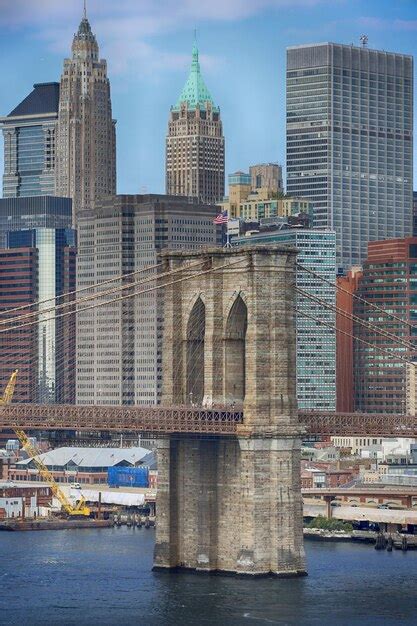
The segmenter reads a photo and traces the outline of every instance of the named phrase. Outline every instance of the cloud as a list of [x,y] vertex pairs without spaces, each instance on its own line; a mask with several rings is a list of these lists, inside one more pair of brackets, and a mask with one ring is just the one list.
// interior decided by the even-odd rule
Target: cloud
[[[190,31],[201,22],[227,22],[246,19],[263,12],[296,7],[313,8],[320,5],[330,4],[330,0],[127,0],[88,0],[88,11],[94,31],[97,35],[104,56],[111,59],[111,73],[124,73],[131,67],[140,66],[141,71],[151,72],[184,68],[189,61],[189,55],[170,54],[152,45],[152,38],[168,34],[189,25]],[[47,48],[56,54],[67,55],[73,34],[77,27],[82,13],[82,0],[0,0],[0,28],[13,30],[30,29],[34,36],[46,42]],[[219,58],[212,56],[203,56],[201,60],[205,69],[217,68],[221,62]]]
[[417,20],[408,20],[398,19],[390,20],[377,17],[368,16],[370,17],[361,17],[358,21],[360,25],[364,27],[369,28],[376,30],[384,30],[407,31],[411,32],[413,31],[417,31]]
[[[123,18],[127,20],[140,18],[145,25],[148,20],[153,21],[158,24],[163,24],[168,21],[177,24],[182,24],[184,19],[213,20],[219,21],[244,19],[265,10],[293,7],[313,7],[325,4],[333,4],[343,0],[283,0],[212,0],[204,2],[200,0],[132,0],[88,0],[88,14],[100,17]],[[44,25],[58,20],[79,18],[82,11],[82,0],[0,0],[0,24],[7,26],[35,24]]]

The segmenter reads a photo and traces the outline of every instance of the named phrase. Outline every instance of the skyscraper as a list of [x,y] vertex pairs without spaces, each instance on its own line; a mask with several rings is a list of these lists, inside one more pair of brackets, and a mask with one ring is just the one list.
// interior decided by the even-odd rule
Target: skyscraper
[[54,319],[49,310],[51,306],[69,301],[75,295],[60,297],[75,290],[75,264],[76,254],[74,230],[61,228],[37,228],[9,232],[7,236],[7,248],[0,249],[0,260],[2,268],[0,275],[0,309],[4,318],[8,317],[7,311],[16,307],[26,307],[19,310],[19,314],[32,313],[36,302],[39,324],[18,328],[0,335],[0,353],[2,357],[0,368],[0,378],[4,383],[10,375],[11,362],[22,371],[18,383],[19,397],[24,401],[47,403],[55,402],[72,403],[75,398],[75,331],[74,316],[67,316]]
[[48,195],[54,195],[55,189],[56,131],[58,112],[59,90],[59,83],[36,83],[30,94],[11,111],[6,117],[0,118],[4,139],[4,159],[3,198]]
[[287,192],[291,195],[311,198],[315,205],[315,227],[335,229],[337,236],[337,263],[346,269],[361,262],[366,256],[366,242],[385,238],[410,236],[412,232],[412,196],[413,110],[413,60],[411,56],[331,43],[290,47],[287,51]]
[[[2,320],[7,320],[7,316],[26,315],[32,313],[34,304],[37,300],[37,286],[38,252],[36,248],[23,246],[13,251],[0,246],[0,262],[1,266],[0,279],[0,312]],[[18,366],[19,372],[13,401],[20,402],[37,402],[36,392],[38,365],[36,356],[37,352],[38,333],[36,325],[25,325],[19,329],[17,324],[13,324],[14,329],[6,333],[0,333],[0,383],[4,389],[12,370]],[[8,310],[18,308],[19,312],[7,313]]]
[[[78,232],[77,288],[88,288],[99,282],[111,280],[118,276],[153,267],[153,271],[113,282],[111,288],[119,287],[134,280],[149,279],[157,276],[158,252],[165,247],[195,249],[208,245],[220,245],[221,229],[213,224],[217,207],[193,202],[187,198],[152,194],[148,195],[119,195],[98,201],[95,208],[80,215]],[[160,399],[162,380],[162,336],[163,324],[162,291],[157,290],[77,313],[77,404],[157,404]],[[132,291],[141,291],[137,285]],[[153,281],[147,283],[148,288],[153,285]],[[102,289],[109,289],[108,283]]]
[[99,58],[99,48],[85,12],[78,31],[74,36],[72,47],[72,59],[65,59],[61,79],[57,136],[56,179],[56,195],[71,197],[73,201],[73,221],[75,225],[79,211],[92,208],[99,197],[116,193],[116,151],[115,122],[112,118],[112,112],[110,94],[110,83],[107,77],[107,65],[105,60]]
[[225,188],[225,144],[219,108],[215,105],[202,77],[197,46],[194,43],[190,73],[176,104],[171,108],[166,141],[166,193],[170,195],[193,196],[201,203],[214,204],[223,199]]
[[367,258],[363,265],[363,274],[359,279],[356,294],[361,298],[354,300],[353,313],[364,323],[354,322],[354,357],[355,411],[405,414],[407,402],[407,361],[417,362],[417,352],[415,348],[415,326],[417,318],[417,237],[410,237],[369,243]]
[[38,228],[70,228],[72,220],[72,203],[70,198],[66,198],[50,196],[34,196],[32,197],[12,197],[0,199],[0,248],[6,247],[7,241],[7,233],[13,231]]
[[[296,379],[298,408],[303,409],[334,411],[336,407],[336,342],[334,329],[335,323],[335,313],[333,309],[336,301],[335,290],[330,283],[334,280],[336,269],[336,237],[334,232],[299,228],[272,228],[268,227],[257,232],[233,239],[233,245],[240,246],[262,244],[273,244],[288,245],[298,249],[298,263],[306,269],[298,268],[296,275],[296,287],[300,290],[297,294],[296,328],[297,356]],[[327,307],[313,299],[315,298],[325,301]],[[321,319],[325,325],[310,317]]]

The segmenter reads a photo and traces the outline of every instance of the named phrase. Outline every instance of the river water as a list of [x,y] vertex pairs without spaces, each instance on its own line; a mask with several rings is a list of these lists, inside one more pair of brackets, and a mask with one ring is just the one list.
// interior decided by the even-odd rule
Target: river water
[[370,546],[345,543],[336,544],[306,542],[309,576],[297,579],[248,579],[231,577],[151,572],[154,530],[121,528],[111,529],[0,533],[0,624],[9,626],[90,625],[119,626],[142,625],[265,625],[269,624],[310,625],[417,625],[417,552],[377,552]]

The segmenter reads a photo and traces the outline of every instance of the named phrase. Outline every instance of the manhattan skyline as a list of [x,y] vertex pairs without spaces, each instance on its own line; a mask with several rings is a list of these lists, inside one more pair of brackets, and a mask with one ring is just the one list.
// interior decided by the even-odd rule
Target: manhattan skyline
[[[361,33],[368,34],[370,48],[416,55],[417,10],[414,2],[409,0],[393,3],[386,0],[341,0],[334,2],[323,0],[257,0],[250,3],[234,0],[224,3],[216,1],[205,7],[194,1],[159,1],[157,11],[153,2],[124,0],[115,7],[109,0],[89,0],[87,7],[90,23],[101,44],[101,56],[108,60],[108,72],[112,85],[113,114],[117,121],[118,163],[118,193],[164,192],[164,146],[169,108],[179,95],[190,66],[194,27],[196,28],[201,63],[208,87],[221,110],[226,140],[226,173],[247,168],[251,163],[273,161],[285,164],[285,50],[287,46],[325,41],[358,45]],[[6,116],[31,89],[34,82],[59,81],[63,58],[68,57],[68,50],[82,14],[82,2],[33,0],[29,7],[22,1],[0,0],[0,23],[3,34],[1,43],[0,114]]]

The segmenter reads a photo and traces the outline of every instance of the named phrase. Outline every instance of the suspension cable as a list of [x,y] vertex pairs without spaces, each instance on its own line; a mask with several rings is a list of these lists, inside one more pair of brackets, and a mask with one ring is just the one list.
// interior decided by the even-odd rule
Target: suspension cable
[[156,274],[144,279],[130,283],[124,284],[113,289],[108,290],[96,293],[77,300],[72,300],[68,302],[65,302],[47,309],[43,309],[22,315],[13,317],[0,321],[0,327],[24,319],[41,316],[54,311],[69,307],[73,307],[81,303],[99,298],[128,289],[132,288],[139,285],[154,281],[169,274],[174,274],[183,271],[188,268],[201,264],[201,261],[197,261],[189,264],[185,267],[176,269],[160,274]]
[[32,303],[13,308],[0,311],[0,315],[6,315],[13,312],[41,305],[59,298],[67,297],[87,290],[94,289],[113,282],[127,278],[140,273],[146,272],[159,267],[163,263],[159,263],[154,265],[143,268],[130,273],[120,275],[116,277],[88,286],[80,288],[70,292],[65,293]]
[[[217,267],[213,267],[180,279],[163,284],[155,286],[145,290],[126,295],[103,302],[99,302],[84,308],[65,312],[59,315],[55,315],[40,322],[45,322],[60,319],[69,315],[73,315],[118,302],[137,296],[157,290],[165,287],[174,285],[213,272],[241,263],[247,259],[243,258]],[[17,326],[5,329],[0,329],[0,334],[30,326],[37,325],[39,320],[26,322]],[[97,294],[96,297],[101,297],[101,294]]]
[[[363,320],[357,316],[351,314],[336,306],[326,302],[322,299],[307,292],[302,289],[297,287],[296,290],[298,292],[308,299],[317,302],[326,308],[330,309],[338,314],[367,328],[381,335],[402,345],[407,348],[415,351],[417,350],[417,346],[403,339],[396,335],[392,334],[388,331],[379,328],[370,322]],[[336,326],[336,332],[340,332],[339,331]]]
[[397,354],[392,351],[387,350],[369,342],[350,333],[337,328],[333,325],[296,308],[295,311],[302,316],[312,320],[319,324],[327,327],[337,332],[339,332],[372,348],[392,358],[394,357],[399,359],[407,364],[415,366],[416,364],[402,356]]
[[325,278],[316,272],[296,262],[297,267],[306,272],[313,275],[318,278],[322,281],[341,291],[354,298],[377,310],[390,317],[398,321],[402,324],[405,324],[411,328],[415,330],[416,326],[394,314],[387,311],[375,304],[370,302],[364,298],[343,288],[335,282],[333,282]]

